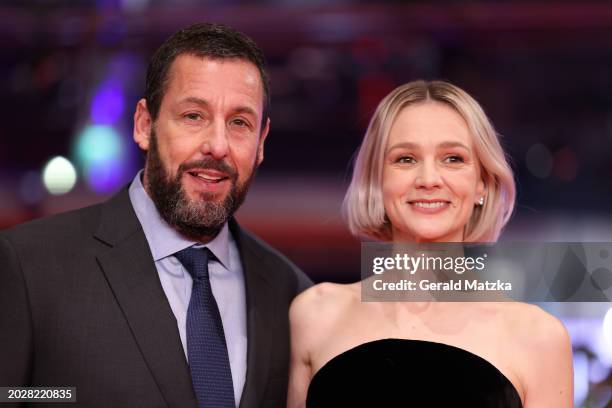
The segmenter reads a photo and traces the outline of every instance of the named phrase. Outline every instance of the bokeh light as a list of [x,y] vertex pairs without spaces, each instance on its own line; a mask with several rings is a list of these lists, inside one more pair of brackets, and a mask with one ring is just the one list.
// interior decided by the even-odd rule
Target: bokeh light
[[120,160],[114,159],[109,159],[108,161],[96,163],[93,163],[87,168],[85,177],[88,183],[93,190],[100,193],[108,193],[113,191],[124,182],[124,165]]
[[58,156],[51,159],[45,166],[43,172],[43,183],[45,187],[51,194],[56,195],[64,194],[72,190],[76,183],[77,175],[75,168],[69,160],[61,156]]
[[609,308],[605,315],[603,322],[603,331],[604,337],[610,348],[612,348],[612,307],[610,308]]
[[43,199],[45,194],[45,190],[39,173],[35,171],[27,171],[22,177],[20,181],[19,188],[19,193],[22,200],[26,205],[34,205],[38,203]]
[[115,79],[109,79],[101,84],[93,97],[91,105],[91,119],[94,124],[107,125],[111,125],[117,123],[122,117],[125,105],[124,98],[124,93],[120,81]]
[[75,146],[75,154],[78,164],[81,169],[87,183],[93,190],[99,193],[107,193],[116,189],[123,181],[123,177],[126,171],[127,163],[127,155],[123,140],[120,135],[113,127],[102,125],[93,125],[85,128],[77,138]]
[[530,172],[536,177],[544,179],[550,176],[553,166],[553,158],[551,153],[547,147],[540,143],[538,143],[531,146],[527,152],[526,157],[526,165]]
[[555,152],[554,157],[554,166],[553,173],[555,177],[566,182],[570,182],[576,179],[577,173],[578,164],[576,155],[570,147],[565,147]]
[[577,352],[573,354],[574,382],[574,402],[575,406],[579,406],[586,398],[588,394],[588,390],[589,386],[588,381],[588,368],[589,364],[587,355],[583,352]]

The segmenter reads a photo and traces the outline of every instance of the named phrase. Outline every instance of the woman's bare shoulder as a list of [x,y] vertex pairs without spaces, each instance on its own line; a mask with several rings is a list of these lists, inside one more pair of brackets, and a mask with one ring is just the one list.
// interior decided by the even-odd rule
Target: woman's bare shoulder
[[514,335],[517,340],[530,346],[536,347],[542,343],[550,345],[551,341],[564,343],[570,339],[565,328],[561,321],[556,317],[544,310],[539,306],[520,302],[509,302],[500,304],[504,311],[506,326],[507,330]]
[[359,288],[358,284],[338,284],[325,282],[316,285],[306,290],[296,297],[293,301],[290,308],[290,316],[292,320],[296,319],[305,320],[315,319],[319,321],[323,318],[336,314],[348,307],[356,301],[359,302]]
[[326,333],[342,327],[342,323],[360,301],[359,283],[348,285],[328,283],[320,283],[303,292],[293,300],[289,311],[289,315],[292,332],[302,337],[307,343],[316,343],[321,333]]
[[571,371],[571,340],[565,327],[559,319],[538,306],[519,302],[512,302],[504,306],[506,337],[512,341],[516,354],[526,356],[516,363],[526,366],[524,371],[537,375],[544,375],[543,371],[562,369]]
[[571,341],[566,329],[561,320],[537,306],[518,302],[509,305],[505,308],[508,338],[512,339],[513,355],[524,357],[513,359],[524,385],[526,400],[526,406],[544,406],[569,407],[572,403],[572,384],[573,378]]

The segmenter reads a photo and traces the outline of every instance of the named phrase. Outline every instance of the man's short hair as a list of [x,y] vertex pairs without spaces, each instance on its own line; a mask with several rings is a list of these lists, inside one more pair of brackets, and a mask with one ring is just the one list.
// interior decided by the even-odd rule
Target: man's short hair
[[479,104],[468,94],[458,87],[443,81],[424,81],[420,80],[405,84],[395,89],[380,102],[371,120],[355,161],[353,176],[343,202],[343,212],[352,233],[386,241],[392,240],[391,227],[385,213],[382,191],[382,180],[384,156],[390,130],[399,112],[407,106],[431,102],[442,103],[454,109],[465,121],[473,139],[475,154],[479,164],[481,177],[485,187],[484,205],[475,207],[464,232],[464,242],[492,242],[496,240],[513,212],[515,197],[515,185],[513,174],[496,132]]
[[184,54],[215,59],[240,59],[253,63],[259,70],[264,92],[262,119],[262,129],[268,119],[270,106],[269,87],[269,80],[265,68],[265,60],[262,52],[252,39],[242,33],[226,25],[207,23],[197,23],[183,29],[174,34],[164,42],[151,58],[147,72],[146,81],[145,98],[147,102],[147,108],[154,122],[157,118],[163,97],[166,91],[169,70],[177,56]]

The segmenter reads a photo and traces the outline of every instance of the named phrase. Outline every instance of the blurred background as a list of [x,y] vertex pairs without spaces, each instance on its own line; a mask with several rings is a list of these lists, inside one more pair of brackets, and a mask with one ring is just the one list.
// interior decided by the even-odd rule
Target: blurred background
[[[518,185],[518,207],[502,239],[511,240],[612,242],[612,36],[612,5],[577,1],[559,3],[498,1],[451,2],[435,5],[413,2],[269,0],[260,2],[233,0],[2,0],[0,12],[0,230],[36,218],[100,202],[127,184],[144,163],[131,138],[133,107],[143,93],[147,59],[170,34],[192,22],[207,21],[229,24],[252,37],[267,55],[271,79],[272,127],[266,146],[266,159],[238,216],[241,222],[284,252],[316,281],[352,282],[359,279],[360,242],[349,235],[338,212],[350,174],[350,163],[377,102],[395,86],[416,79],[445,79],[465,89],[479,101],[495,125],[511,158]],[[566,303],[541,305],[565,321],[574,344],[576,407],[612,407],[612,320],[611,303]]]

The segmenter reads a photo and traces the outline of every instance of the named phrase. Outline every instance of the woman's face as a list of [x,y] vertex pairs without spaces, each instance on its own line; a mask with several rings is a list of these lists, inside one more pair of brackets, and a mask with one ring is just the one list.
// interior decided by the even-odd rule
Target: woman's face
[[476,203],[484,193],[484,185],[480,176],[478,159],[475,155],[472,138],[465,121],[452,107],[440,102],[426,102],[406,107],[401,110],[391,128],[385,151],[382,188],[385,211],[391,224],[394,241],[424,242],[459,242],[463,240],[464,229],[470,218]]

